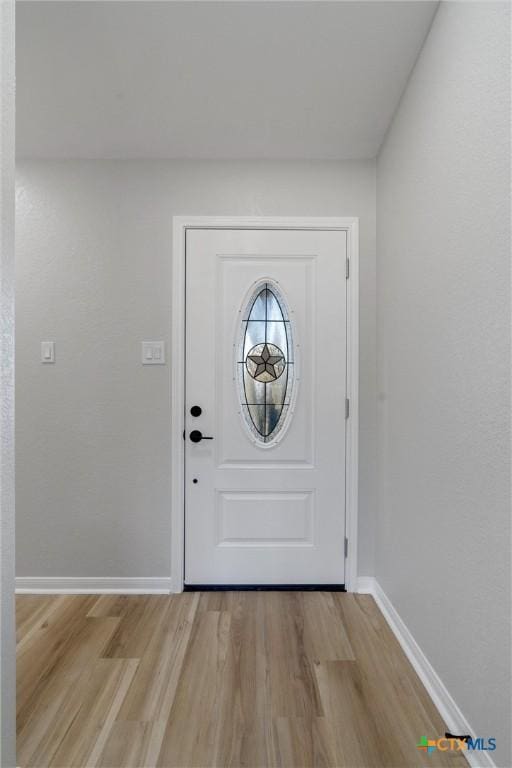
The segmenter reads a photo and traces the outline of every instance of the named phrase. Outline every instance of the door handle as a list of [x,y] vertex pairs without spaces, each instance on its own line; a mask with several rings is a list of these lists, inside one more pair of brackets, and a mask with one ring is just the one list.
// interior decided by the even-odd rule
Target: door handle
[[191,441],[195,443],[198,443],[203,440],[212,440],[215,438],[208,436],[203,436],[203,434],[198,430],[193,430],[190,434],[189,436]]

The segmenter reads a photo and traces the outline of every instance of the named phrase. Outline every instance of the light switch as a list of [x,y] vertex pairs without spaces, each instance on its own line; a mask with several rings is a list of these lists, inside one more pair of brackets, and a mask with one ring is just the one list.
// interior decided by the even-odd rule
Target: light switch
[[42,341],[41,344],[41,363],[55,363],[55,341]]
[[142,343],[142,365],[148,365],[165,364],[165,341],[146,341]]

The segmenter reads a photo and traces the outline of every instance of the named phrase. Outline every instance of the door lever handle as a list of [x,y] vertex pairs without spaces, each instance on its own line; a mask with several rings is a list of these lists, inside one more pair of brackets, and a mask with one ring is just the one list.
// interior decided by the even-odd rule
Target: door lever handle
[[195,443],[198,443],[203,440],[213,440],[214,438],[210,436],[203,436],[203,434],[198,430],[194,430],[190,432],[189,436],[191,441]]

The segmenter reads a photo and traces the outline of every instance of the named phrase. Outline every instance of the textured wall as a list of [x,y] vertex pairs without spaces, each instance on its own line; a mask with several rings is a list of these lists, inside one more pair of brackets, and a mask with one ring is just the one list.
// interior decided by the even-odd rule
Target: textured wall
[[15,637],[14,614],[14,372],[14,93],[14,1],[2,0],[0,6],[0,292],[0,540],[0,768],[12,768],[15,764]]
[[[17,572],[23,576],[165,576],[170,574],[170,448],[169,367],[141,367],[140,340],[169,338],[172,214],[277,215],[354,215],[360,217],[361,368],[360,503],[360,573],[372,574],[376,456],[375,291],[375,163],[244,163],[83,161],[20,163],[17,184]],[[57,365],[40,364],[40,341],[55,339]]]
[[499,766],[510,766],[510,428],[509,49],[509,9],[504,3],[442,3],[378,160],[378,278],[379,498],[376,576],[479,736],[497,736]]

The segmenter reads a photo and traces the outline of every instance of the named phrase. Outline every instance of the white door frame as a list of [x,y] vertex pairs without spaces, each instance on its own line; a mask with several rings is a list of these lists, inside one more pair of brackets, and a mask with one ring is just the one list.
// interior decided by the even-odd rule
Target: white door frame
[[338,230],[347,232],[347,251],[349,274],[347,282],[347,397],[350,401],[349,417],[346,422],[346,536],[348,540],[348,551],[345,566],[345,586],[348,591],[356,591],[357,573],[358,491],[358,385],[359,363],[359,308],[358,217],[242,217],[194,216],[174,216],[173,221],[171,347],[169,358],[171,369],[171,587],[173,592],[183,592],[184,578],[184,539],[185,489],[184,480],[185,444],[183,440],[185,412],[185,253],[187,229],[249,229]]

